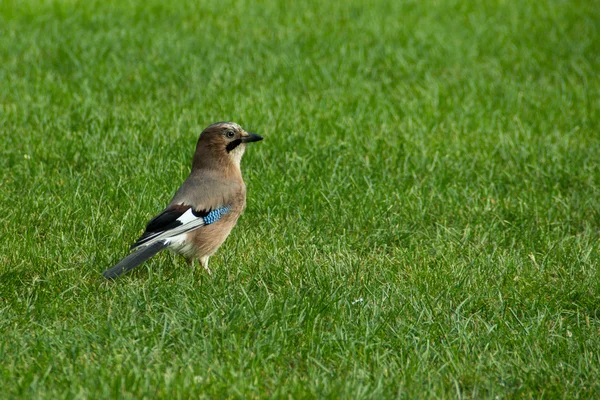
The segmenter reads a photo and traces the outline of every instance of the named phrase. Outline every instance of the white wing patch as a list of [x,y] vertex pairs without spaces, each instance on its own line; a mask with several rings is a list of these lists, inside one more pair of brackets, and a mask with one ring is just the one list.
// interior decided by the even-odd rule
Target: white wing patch
[[184,225],[193,221],[196,219],[200,218],[198,217],[196,217],[193,213],[192,208],[190,208],[183,214],[178,218],[177,217],[177,221],[179,221]]

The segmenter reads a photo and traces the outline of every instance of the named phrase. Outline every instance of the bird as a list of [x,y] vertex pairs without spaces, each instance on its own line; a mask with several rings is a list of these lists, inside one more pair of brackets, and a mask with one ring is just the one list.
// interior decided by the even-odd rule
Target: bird
[[191,263],[197,258],[209,275],[209,259],[225,241],[245,208],[246,202],[246,187],[242,177],[240,164],[248,143],[260,141],[264,138],[257,134],[245,131],[241,126],[233,122],[217,122],[204,129],[197,141],[190,174],[179,188],[166,208],[148,222],[144,232],[130,248],[132,252],[112,267],[103,272],[103,276],[108,279],[113,279],[133,269],[163,250],[168,249],[182,255]]

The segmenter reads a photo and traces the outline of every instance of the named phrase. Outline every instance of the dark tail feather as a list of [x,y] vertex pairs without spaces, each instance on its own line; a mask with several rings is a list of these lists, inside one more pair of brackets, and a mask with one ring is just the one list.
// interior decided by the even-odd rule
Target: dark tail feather
[[103,276],[107,279],[113,279],[131,270],[150,258],[168,246],[163,241],[159,241],[145,248],[139,250],[129,255],[123,259],[113,267],[103,272]]

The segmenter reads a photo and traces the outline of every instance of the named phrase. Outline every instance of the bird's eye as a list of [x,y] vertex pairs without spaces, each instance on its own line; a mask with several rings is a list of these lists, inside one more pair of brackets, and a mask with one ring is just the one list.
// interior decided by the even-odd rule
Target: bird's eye
[[227,131],[225,134],[226,137],[230,139],[234,137],[235,135],[236,134],[232,131]]

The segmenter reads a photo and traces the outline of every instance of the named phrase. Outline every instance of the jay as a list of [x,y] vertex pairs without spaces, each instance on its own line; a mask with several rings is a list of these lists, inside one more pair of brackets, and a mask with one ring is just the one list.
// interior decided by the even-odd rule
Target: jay
[[129,250],[135,250],[111,268],[103,272],[104,278],[113,279],[131,270],[165,249],[169,249],[191,260],[197,257],[206,271],[210,274],[208,265],[209,257],[213,255],[227,238],[245,208],[246,200],[246,189],[240,169],[240,163],[247,143],[259,141],[263,138],[256,134],[247,132],[236,123],[228,122],[220,122],[208,126],[201,134],[197,143],[190,174],[177,191],[168,206],[148,223],[144,232]]

